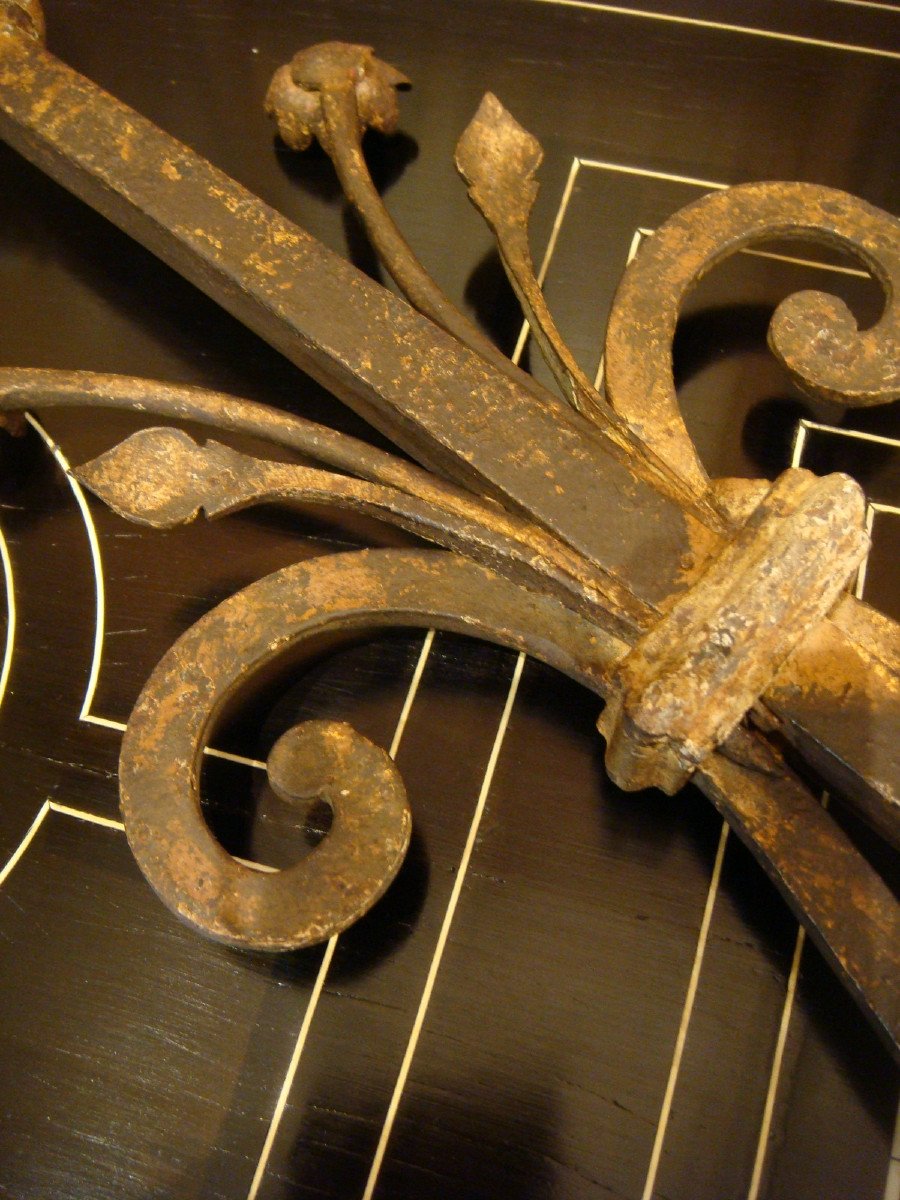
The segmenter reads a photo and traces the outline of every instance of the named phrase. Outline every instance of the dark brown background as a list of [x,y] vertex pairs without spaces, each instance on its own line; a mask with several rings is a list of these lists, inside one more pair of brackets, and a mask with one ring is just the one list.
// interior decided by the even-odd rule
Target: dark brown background
[[[726,840],[719,887],[710,889],[722,825],[698,794],[625,796],[604,781],[594,699],[548,669],[526,662],[478,829],[472,822],[516,665],[515,655],[439,633],[433,642],[397,755],[417,821],[410,857],[386,899],[338,942],[325,972],[322,948],[270,960],[210,945],[176,923],[145,886],[116,824],[119,728],[159,655],[195,619],[237,588],[290,561],[394,536],[338,521],[257,512],[164,534],[131,527],[91,500],[106,606],[97,686],[84,712],[98,612],[87,523],[45,439],[33,428],[25,440],[1,442],[0,523],[13,574],[18,629],[0,721],[0,867],[25,846],[0,891],[0,1182],[14,1198],[247,1198],[260,1162],[259,1197],[361,1197],[371,1177],[378,1197],[642,1197],[712,1200],[749,1196],[767,1092],[775,1097],[759,1196],[789,1200],[874,1200],[885,1195],[899,1083],[886,1054],[813,950],[804,948],[777,1081],[770,1089],[797,934],[785,908],[735,838]],[[370,43],[413,78],[398,137],[368,142],[373,171],[403,229],[441,284],[511,351],[521,322],[489,241],[452,170],[452,146],[488,87],[543,141],[546,154],[532,240],[539,259],[559,221],[546,291],[584,367],[596,370],[606,310],[634,236],[717,183],[791,177],[841,186],[894,211],[900,13],[886,5],[814,0],[789,5],[693,0],[656,6],[674,20],[527,1],[303,3],[280,0],[46,0],[50,48],[368,270],[379,272],[321,154],[294,157],[275,143],[260,106],[271,71],[302,45],[333,37]],[[16,365],[90,368],[205,383],[365,433],[334,400],[128,240],[3,148],[0,152],[0,361]],[[873,283],[857,274],[743,254],[703,283],[680,332],[675,360],[690,427],[712,472],[772,475],[786,465],[799,418],[896,437],[895,413],[816,408],[794,393],[764,349],[766,319],[781,294],[811,285],[839,290],[865,321],[879,310]],[[215,739],[219,749],[261,760],[280,731],[304,716],[340,717],[388,747],[423,645],[420,632],[344,648],[274,695],[249,700],[244,720]],[[295,859],[313,834],[274,801],[258,768],[211,757],[205,783],[210,820],[231,850],[276,865]],[[900,503],[896,447],[811,431],[803,465],[851,470],[880,504]],[[134,424],[123,416],[48,412],[39,419],[74,463],[111,445]],[[897,560],[897,516],[878,515],[865,596],[899,617],[891,567]],[[712,918],[664,1138],[657,1135],[706,903]],[[449,934],[426,1010],[420,1006],[443,926]],[[395,1087],[420,1009],[421,1031],[403,1088]],[[395,1092],[398,1102],[380,1170],[371,1170]],[[447,913],[462,864],[466,867],[452,922]]]

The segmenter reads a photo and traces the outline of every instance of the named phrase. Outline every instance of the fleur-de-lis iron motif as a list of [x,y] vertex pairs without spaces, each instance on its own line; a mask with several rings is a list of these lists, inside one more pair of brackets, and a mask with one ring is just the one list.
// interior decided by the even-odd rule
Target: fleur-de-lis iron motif
[[46,53],[37,0],[0,1],[0,134],[192,280],[391,437],[418,465],[301,418],[201,389],[123,377],[20,369],[0,369],[0,405],[10,426],[25,406],[119,406],[261,438],[300,453],[305,466],[261,460],[171,428],[144,429],[77,471],[79,478],[124,518],[161,528],[262,503],[344,506],[411,530],[442,550],[363,550],[298,564],[262,579],[219,605],[179,639],[152,673],[127,726],[120,759],[121,804],[129,842],[148,881],[173,911],[203,932],[230,944],[276,950],[313,944],[346,927],[382,895],[409,845],[411,817],[398,771],[387,755],[342,723],[309,722],[283,735],[266,764],[274,789],[289,800],[323,796],[335,811],[331,832],[304,862],[268,875],[230,858],[202,820],[198,765],[218,715],[253,674],[325,633],[408,624],[457,630],[527,652],[574,677],[606,701],[600,720],[610,775],[624,788],[700,786],[754,851],[891,1047],[898,1045],[898,908],[887,886],[787,765],[779,748],[788,741],[851,799],[883,837],[900,844],[896,719],[900,702],[898,628],[844,591],[867,549],[862,492],[849,477],[787,470],[776,480],[709,480],[681,419],[672,377],[671,345],[681,300],[700,275],[740,247],[785,234],[840,245],[865,263],[886,293],[882,317],[864,332],[835,297],[805,292],[783,301],[770,324],[770,347],[802,390],[853,405],[886,403],[900,394],[900,240],[896,219],[845,193],[801,183],[753,183],[705,196],[661,225],[626,269],[608,322],[603,393],[593,388],[560,336],[535,277],[527,236],[542,148],[489,94],[457,146],[457,165],[497,241],[500,257],[563,396],[559,399],[517,368],[439,290],[393,224],[368,174],[360,143],[366,126],[393,131],[403,76],[364,47],[334,42],[304,51],[275,74],[266,103],[285,142],[298,149],[320,141],[387,268],[413,307],[373,283],[206,162]]

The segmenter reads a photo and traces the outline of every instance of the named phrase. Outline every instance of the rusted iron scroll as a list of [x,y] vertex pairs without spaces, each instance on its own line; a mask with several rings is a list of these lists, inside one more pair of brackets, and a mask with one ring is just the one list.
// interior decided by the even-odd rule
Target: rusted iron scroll
[[[699,786],[745,840],[895,1053],[900,1041],[900,923],[893,893],[784,760],[788,743],[852,801],[883,838],[900,846],[898,629],[845,592],[868,545],[862,492],[849,477],[788,470],[775,480],[710,480],[683,426],[672,379],[671,344],[681,300],[694,281],[723,257],[755,241],[791,234],[842,246],[867,265],[886,293],[882,317],[864,332],[834,297],[805,292],[782,303],[770,324],[771,347],[803,389],[851,404],[884,403],[898,397],[899,222],[862,201],[833,189],[797,183],[749,184],[705,197],[672,217],[645,244],[625,273],[608,322],[605,391],[593,388],[562,339],[536,281],[527,236],[542,149],[490,95],[459,142],[456,160],[473,200],[495,232],[502,260],[562,393],[551,393],[510,363],[431,281],[383,207],[360,149],[364,128],[394,129],[402,74],[362,47],[336,43],[305,50],[277,72],[265,102],[285,140],[298,150],[319,139],[407,303],[373,282],[212,166],[47,53],[36,0],[1,0],[0,5],[0,132],[12,145],[191,280],[391,438],[415,463],[264,406],[198,389],[122,377],[21,369],[0,369],[0,407],[10,425],[26,406],[121,407],[210,426],[217,436],[201,444],[173,428],[146,428],[78,470],[81,479],[124,518],[160,528],[270,503],[345,506],[413,531],[439,548],[429,551],[360,551],[291,567],[254,584],[217,607],[177,641],[148,680],[123,737],[119,782],[127,836],[146,878],[174,912],[204,933],[237,946],[282,949],[322,941],[358,918],[390,884],[408,845],[411,816],[397,770],[383,753],[342,724],[316,722],[288,731],[267,762],[274,788],[290,799],[324,795],[335,813],[331,832],[302,864],[266,875],[228,856],[202,821],[198,790],[199,761],[219,715],[254,674],[326,633],[415,625],[458,630],[528,652],[570,675],[606,701],[599,721],[611,776],[624,788]],[[218,439],[248,432],[303,455],[302,465],[251,458]]]

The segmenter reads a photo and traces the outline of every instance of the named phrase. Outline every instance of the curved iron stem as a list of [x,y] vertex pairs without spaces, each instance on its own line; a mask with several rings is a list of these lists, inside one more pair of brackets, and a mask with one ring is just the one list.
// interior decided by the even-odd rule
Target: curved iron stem
[[331,159],[347,199],[359,215],[381,262],[412,305],[507,376],[521,384],[530,378],[517,367],[448,298],[419,261],[392,218],[374,184],[362,150],[362,133],[369,124],[386,133],[395,130],[397,114],[394,89],[409,82],[400,72],[375,57],[369,47],[336,42],[317,45],[301,52],[275,73],[266,98],[266,111],[275,118],[283,141],[294,149],[305,149],[314,137]]

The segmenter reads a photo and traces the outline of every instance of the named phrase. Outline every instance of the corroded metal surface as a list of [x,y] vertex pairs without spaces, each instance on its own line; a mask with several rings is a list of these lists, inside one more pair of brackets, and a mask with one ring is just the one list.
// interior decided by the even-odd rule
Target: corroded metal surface
[[881,836],[900,850],[900,643],[895,622],[846,595],[825,619],[813,625],[770,683],[752,717],[763,729],[774,729],[800,750],[805,759],[835,786]]
[[[740,728],[724,748],[709,758],[693,778],[756,857],[829,962],[896,1055],[900,1023],[900,912],[894,892],[867,862],[819,802],[766,744],[749,746],[746,731]],[[852,923],[846,923],[848,909],[855,914]]]
[[[512,378],[500,374],[478,356],[178,142],[29,41],[0,37],[0,134],[24,154],[205,291],[429,469],[530,518],[586,559],[587,569],[618,582],[645,604],[660,605],[712,557],[726,524],[705,499],[686,504],[683,495],[642,470],[642,463],[517,369]],[[634,540],[652,530],[650,554],[634,555]],[[596,521],[596,512],[616,511],[616,522]]]
[[387,210],[371,178],[362,150],[362,135],[368,127],[388,134],[397,128],[399,114],[395,89],[409,85],[409,80],[394,67],[377,58],[370,47],[332,41],[302,51],[275,72],[265,102],[266,112],[275,120],[282,140],[291,148],[303,151],[316,139],[333,162],[345,194],[361,218],[378,255],[406,297],[421,312],[522,387],[522,375],[477,326],[452,304],[416,257]]
[[671,374],[671,342],[681,300],[693,282],[722,257],[754,241],[785,233],[842,244],[868,265],[887,295],[883,315],[860,333],[836,300],[809,292],[782,303],[771,326],[772,348],[803,387],[852,405],[890,400],[898,391],[898,227],[893,218],[845,194],[805,184],[753,184],[705,197],[664,224],[633,259],[617,295],[607,334],[605,397],[594,391],[560,337],[536,281],[526,235],[541,147],[489,96],[456,151],[472,197],[497,234],[501,255],[564,393],[558,399],[513,366],[450,304],[414,257],[380,203],[361,154],[363,128],[393,129],[401,75],[361,47],[336,43],[303,52],[276,75],[267,103],[289,143],[320,139],[389,268],[421,312],[374,284],[209,164],[43,51],[38,5],[7,0],[0,5],[0,131],[15,147],[169,262],[412,454],[419,466],[305,421],[202,390],[110,376],[0,370],[0,406],[10,426],[27,403],[119,406],[260,436],[300,452],[313,466],[269,462],[169,429],[146,429],[79,469],[82,479],[124,517],[161,527],[258,503],[330,503],[377,515],[454,552],[361,552],[278,571],[219,606],[174,645],[143,691],[123,741],[120,776],[127,835],[150,882],[175,912],[218,939],[272,949],[320,941],[355,919],[388,886],[408,843],[410,815],[393,763],[344,725],[313,723],[285,734],[267,764],[274,787],[300,802],[317,795],[332,804],[335,825],[308,860],[268,875],[234,861],[215,841],[200,815],[197,783],[201,753],[220,713],[257,671],[331,633],[409,624],[455,629],[526,651],[564,671],[609,701],[601,723],[612,773],[627,787],[698,782],[752,848],[878,1029],[899,1046],[897,905],[880,878],[778,756],[772,734],[789,739],[827,778],[848,789],[876,829],[897,842],[898,627],[840,594],[866,545],[861,491],[847,477],[788,472],[776,481],[709,480],[680,420]]
[[38,42],[43,42],[46,33],[44,16],[39,0],[4,0],[0,5],[0,34],[23,35]]
[[[400,775],[387,755],[344,723],[313,721],[293,727],[274,745],[267,763],[268,779],[279,796],[299,806],[322,800],[332,809],[333,822],[326,838],[302,861],[281,871],[268,872],[243,864],[225,852],[211,834],[200,813],[199,796],[195,807],[181,805],[179,783],[199,775],[199,759],[184,757],[184,748],[208,696],[228,694],[222,674],[239,675],[244,661],[233,662],[229,643],[189,637],[176,645],[157,671],[167,686],[177,674],[177,687],[168,687],[161,705],[157,693],[145,694],[130,723],[121,768],[122,809],[129,844],[148,881],[175,914],[208,936],[230,944],[267,950],[286,950],[315,944],[341,931],[367,911],[392,881],[405,856],[411,832],[411,817]],[[239,607],[241,598],[235,596],[230,612]]]
[[599,726],[608,743],[606,762],[611,777],[627,791],[654,785],[671,794],[680,789],[714,748],[722,744],[764,691],[776,670],[810,628],[827,616],[860,563],[870,543],[864,529],[865,501],[859,486],[848,477],[835,474],[819,479],[804,470],[784,471],[708,571],[634,647],[617,671],[614,696],[603,712]]
[[848,250],[868,267],[885,292],[884,314],[871,329],[859,333],[854,318],[839,299],[817,292],[796,293],[779,306],[770,325],[769,343],[801,388],[815,395],[853,404],[888,403],[900,394],[900,221],[858,198],[820,185],[782,182],[741,185],[707,195],[679,211],[648,237],[622,277],[609,319],[605,348],[605,377],[608,402],[699,492],[710,485],[681,418],[672,378],[671,347],[680,305],[692,285],[722,259],[751,244],[780,237],[820,242]]
[[330,833],[303,862],[275,874],[264,874],[235,860],[215,840],[201,816],[198,783],[202,751],[216,718],[235,693],[276,658],[294,653],[329,633],[407,625],[444,628],[483,637],[534,654],[597,689],[612,655],[594,629],[550,599],[521,590],[464,559],[435,552],[362,551],[301,563],[266,577],[222,603],[179,639],[154,671],[136,705],[123,740],[120,764],[122,810],[129,842],[144,873],[161,898],[178,916],[219,940],[264,949],[287,949],[323,940],[350,924],[377,899],[399,868],[410,838],[410,815],[396,768],[383,752],[342,724],[316,722],[296,727],[275,746],[266,765],[274,788],[285,795],[325,798],[335,811]]
[[528,237],[528,222],[539,189],[535,176],[544,154],[538,141],[517,123],[494,95],[488,93],[457,144],[455,155],[456,167],[468,185],[469,198],[485,218],[496,238],[502,262],[543,355],[568,401],[575,409],[604,427],[618,431],[621,423],[592,386],[559,333],[535,275]]

